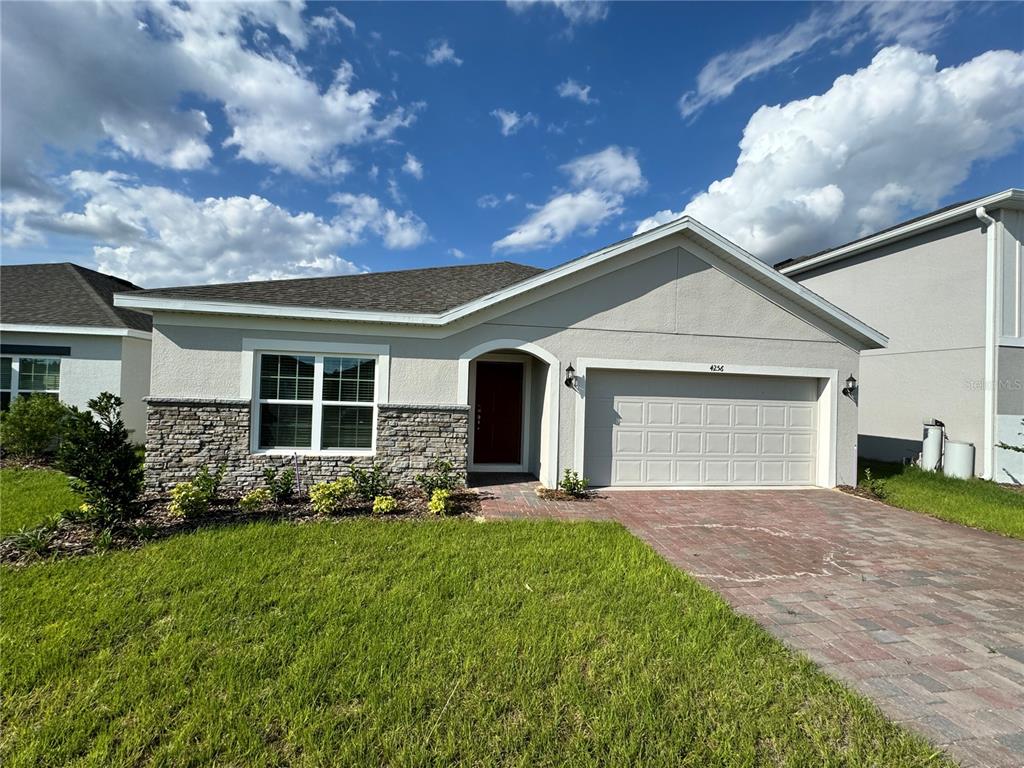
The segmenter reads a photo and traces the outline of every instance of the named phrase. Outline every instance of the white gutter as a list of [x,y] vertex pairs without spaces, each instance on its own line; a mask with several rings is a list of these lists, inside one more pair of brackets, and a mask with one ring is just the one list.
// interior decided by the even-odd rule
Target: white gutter
[[998,381],[998,357],[997,342],[998,338],[999,268],[997,256],[997,221],[988,214],[984,206],[980,205],[975,210],[975,215],[985,227],[987,240],[986,255],[985,334],[984,393],[984,437],[982,478],[993,480],[995,473],[995,452],[996,392]]
[[4,323],[0,325],[0,333],[38,333],[83,335],[118,336],[150,340],[152,336],[151,332],[119,327],[103,327],[59,325],[25,324]]

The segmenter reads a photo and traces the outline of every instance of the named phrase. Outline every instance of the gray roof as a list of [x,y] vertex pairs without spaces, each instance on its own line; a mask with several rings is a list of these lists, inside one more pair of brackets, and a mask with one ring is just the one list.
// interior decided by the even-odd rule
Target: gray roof
[[535,267],[509,262],[492,263],[366,273],[352,275],[160,288],[132,292],[133,296],[287,306],[324,309],[429,313],[441,313],[525,280],[543,271]]
[[140,289],[128,281],[66,262],[41,264],[7,265],[0,267],[0,322],[7,324],[52,325],[123,328],[150,332],[152,325],[151,317],[143,312],[113,307],[112,300],[113,293]]

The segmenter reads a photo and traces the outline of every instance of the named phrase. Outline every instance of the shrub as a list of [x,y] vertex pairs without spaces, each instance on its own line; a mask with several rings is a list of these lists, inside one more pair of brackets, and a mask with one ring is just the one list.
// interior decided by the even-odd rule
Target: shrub
[[96,533],[92,542],[96,551],[101,552],[106,552],[113,548],[114,540],[112,531],[109,527]]
[[4,452],[15,458],[25,461],[41,461],[56,451],[65,421],[70,413],[69,409],[55,398],[44,395],[19,396],[11,403],[9,411],[0,416],[0,444],[3,448]]
[[350,477],[345,477],[337,480],[318,483],[313,485],[310,489],[310,498],[314,511],[319,514],[333,514],[340,510],[349,497],[353,496],[356,486],[355,481]]
[[398,504],[396,499],[389,495],[381,495],[374,498],[372,509],[373,514],[380,515],[393,513],[397,508]]
[[874,477],[870,468],[865,468],[862,480],[860,486],[865,489],[874,496],[879,499],[884,499],[886,495],[885,485],[883,481]]
[[222,463],[213,473],[204,465],[198,472],[192,482],[204,493],[210,502],[218,498],[221,483],[225,474],[226,468]]
[[582,498],[587,496],[589,481],[587,477],[582,477],[576,472],[567,468],[564,472],[562,480],[559,484],[559,488],[565,493],[576,498]]
[[437,460],[433,466],[433,472],[417,475],[414,482],[422,489],[427,496],[432,498],[435,491],[441,489],[449,491],[455,490],[462,486],[462,480],[454,471],[453,462],[446,460]]
[[279,505],[288,501],[293,497],[295,490],[295,469],[287,468],[280,472],[275,468],[270,467],[265,469],[263,473],[267,490],[269,491],[273,502]]
[[368,470],[357,467],[353,467],[350,472],[351,477],[355,485],[355,495],[365,503],[374,502],[378,496],[386,496],[390,489],[391,485],[380,465],[374,464]]
[[105,392],[88,402],[91,411],[82,411],[74,407],[70,408],[58,453],[58,467],[71,477],[72,488],[84,497],[89,520],[107,523],[122,520],[136,512],[143,481],[142,460],[131,444],[120,411],[123,401],[111,393]]
[[272,503],[273,499],[271,491],[264,487],[250,491],[239,500],[239,506],[243,511],[250,512],[255,512]]
[[446,515],[450,510],[451,500],[450,502],[451,491],[445,488],[437,488],[432,493],[428,506],[428,510],[431,514],[438,515]]
[[171,492],[172,501],[169,507],[170,514],[176,517],[189,519],[202,516],[208,513],[210,504],[210,498],[202,487],[196,481],[184,481],[175,485]]
[[11,540],[15,548],[21,552],[38,556],[42,556],[47,552],[51,538],[51,534],[42,528],[29,529],[25,528],[20,528]]

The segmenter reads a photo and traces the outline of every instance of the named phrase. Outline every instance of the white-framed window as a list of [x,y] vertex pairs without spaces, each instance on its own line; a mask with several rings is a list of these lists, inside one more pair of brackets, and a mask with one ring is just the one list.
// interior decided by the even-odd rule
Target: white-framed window
[[377,413],[377,360],[375,356],[333,354],[311,354],[276,352],[258,352],[256,362],[255,399],[253,417],[253,449],[261,451],[298,451],[368,454],[374,451]]
[[6,411],[10,406],[11,401],[19,395],[42,395],[56,398],[59,397],[60,382],[60,358],[20,356],[1,356],[0,361],[0,410]]

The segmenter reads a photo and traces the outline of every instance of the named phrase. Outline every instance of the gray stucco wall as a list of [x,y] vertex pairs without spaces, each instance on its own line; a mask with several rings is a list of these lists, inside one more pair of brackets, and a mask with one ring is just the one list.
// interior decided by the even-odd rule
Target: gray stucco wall
[[984,397],[986,236],[975,219],[953,224],[822,268],[794,275],[795,279],[888,336],[891,341],[887,349],[866,351],[861,356],[860,425],[862,455],[894,461],[918,453],[923,420],[935,417],[945,422],[952,439],[984,444]]
[[[512,339],[536,344],[557,358],[560,371],[580,357],[836,369],[840,380],[859,371],[857,353],[785,309],[711,267],[687,251],[661,245],[650,257],[556,294],[553,289],[534,302],[503,313],[494,312],[441,331],[406,329],[402,332],[321,321],[277,320],[203,316],[160,312],[155,315],[152,391],[153,397],[248,398],[251,393],[240,393],[243,339],[251,338],[390,345],[390,401],[402,403],[452,404],[458,402],[458,358],[469,349],[496,339]],[[851,483],[855,479],[856,408],[847,398],[840,398],[838,421],[838,483]],[[558,470],[573,465],[576,392],[559,386],[558,421]]]

